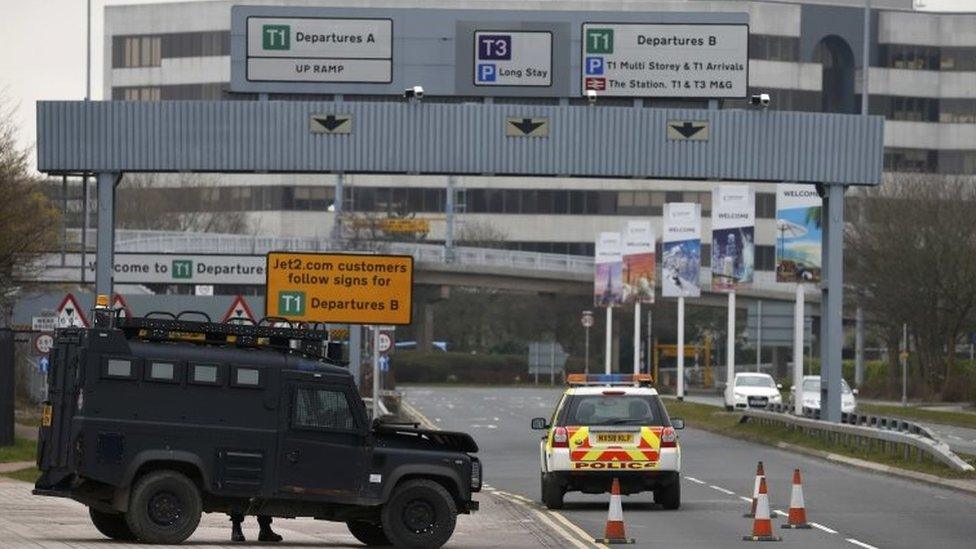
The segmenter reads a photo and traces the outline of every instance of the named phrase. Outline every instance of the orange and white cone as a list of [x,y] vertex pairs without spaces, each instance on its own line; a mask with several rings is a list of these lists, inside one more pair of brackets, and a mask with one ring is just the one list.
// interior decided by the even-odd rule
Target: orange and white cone
[[752,535],[742,537],[746,541],[781,541],[781,537],[773,536],[766,482],[764,477],[760,479],[760,484],[753,527]]
[[807,522],[800,470],[796,468],[793,473],[791,500],[788,516],[788,523],[782,525],[782,528],[793,529],[810,529],[811,525]]
[[745,518],[754,518],[755,516],[760,483],[761,479],[765,478],[764,470],[762,461],[759,461],[757,467],[756,475],[755,479],[750,511],[742,516]]
[[605,537],[595,539],[595,543],[612,544],[631,544],[635,543],[635,539],[626,537],[622,511],[622,505],[619,482],[617,478],[614,478],[612,484],[611,495],[608,514],[605,531]]

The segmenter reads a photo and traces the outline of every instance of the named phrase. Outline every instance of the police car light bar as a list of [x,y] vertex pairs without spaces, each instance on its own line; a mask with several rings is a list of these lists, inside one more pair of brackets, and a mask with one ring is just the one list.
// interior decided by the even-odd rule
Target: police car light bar
[[567,377],[567,383],[572,386],[583,385],[633,385],[637,384],[644,385],[650,385],[653,381],[651,374],[569,374]]

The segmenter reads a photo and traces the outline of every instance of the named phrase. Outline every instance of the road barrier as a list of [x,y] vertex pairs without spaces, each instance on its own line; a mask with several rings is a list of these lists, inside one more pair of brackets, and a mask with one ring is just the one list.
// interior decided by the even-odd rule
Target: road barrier
[[[915,424],[916,429],[905,425],[911,423],[891,418],[879,418],[854,414],[844,414],[846,422],[834,423],[808,417],[793,416],[787,413],[771,411],[782,407],[777,406],[767,410],[748,409],[740,411],[745,422],[752,418],[762,424],[779,424],[808,433],[818,434],[830,442],[859,448],[866,444],[872,449],[878,444],[882,450],[888,452],[899,452],[907,462],[912,456],[912,447],[916,458],[921,462],[925,454],[957,471],[966,472],[974,471],[974,467],[954,454],[947,444],[936,439],[930,432]],[[873,418],[872,423],[861,423],[866,418]]]
[[[919,424],[899,418],[855,413],[841,413],[841,423],[853,425],[860,425],[882,429],[914,434],[922,436],[938,441],[938,437],[933,434],[931,430]],[[768,404],[765,410],[782,413],[792,414],[792,407],[784,404]],[[820,420],[820,409],[803,408],[803,417]]]

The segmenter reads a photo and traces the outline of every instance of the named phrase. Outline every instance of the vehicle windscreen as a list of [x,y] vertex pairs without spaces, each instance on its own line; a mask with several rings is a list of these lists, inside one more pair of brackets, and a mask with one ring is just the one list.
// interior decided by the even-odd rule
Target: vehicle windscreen
[[577,395],[573,397],[567,412],[565,424],[577,426],[642,425],[666,426],[671,424],[658,397],[651,395]]
[[[803,392],[820,392],[821,388],[821,383],[819,379],[812,380],[807,380],[803,382]],[[843,378],[841,381],[842,389],[842,393],[847,394],[853,393],[850,387],[847,383]]]
[[771,378],[763,376],[742,376],[735,379],[735,386],[740,387],[752,387],[771,388],[775,388],[775,384]]

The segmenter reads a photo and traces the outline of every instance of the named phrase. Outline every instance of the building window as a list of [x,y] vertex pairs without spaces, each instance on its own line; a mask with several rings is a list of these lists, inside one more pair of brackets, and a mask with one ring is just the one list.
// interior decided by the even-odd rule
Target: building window
[[799,62],[799,37],[789,36],[763,35],[759,34],[751,34],[749,37],[749,55],[750,59],[788,62]]
[[161,37],[157,35],[147,35],[143,36],[113,36],[113,54],[112,64],[113,68],[128,68],[157,67],[161,65],[162,56]]
[[942,47],[940,54],[940,69],[944,71],[976,71],[976,47]]
[[757,245],[755,248],[755,269],[762,271],[773,271],[775,267],[775,246],[763,245]]
[[354,430],[356,425],[346,394],[338,390],[300,388],[296,390],[293,421],[293,427],[298,428],[327,429]]
[[218,100],[223,98],[226,84],[220,83],[208,83],[204,84],[194,84],[130,87],[112,87],[112,100],[143,101],[176,100]]
[[937,155],[935,150],[900,148],[886,148],[884,154],[884,167],[885,171],[903,172],[920,172],[933,173],[937,171]]
[[759,219],[774,219],[776,216],[776,193],[757,192],[755,196],[756,198],[756,217]]
[[976,47],[944,47],[907,44],[880,44],[879,49],[879,62],[882,67],[898,69],[917,70],[967,71],[976,71]]
[[944,98],[939,100],[939,122],[948,123],[976,123],[976,99],[958,99]]

